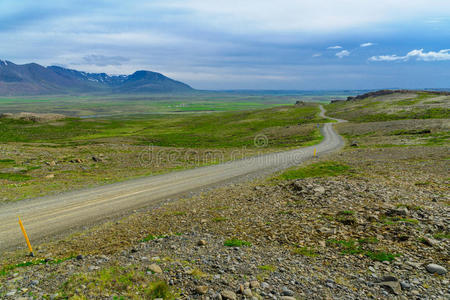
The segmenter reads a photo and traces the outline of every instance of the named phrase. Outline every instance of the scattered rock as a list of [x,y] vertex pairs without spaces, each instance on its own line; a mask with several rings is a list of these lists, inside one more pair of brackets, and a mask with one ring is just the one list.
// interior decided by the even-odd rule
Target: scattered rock
[[253,289],[259,288],[260,286],[260,285],[259,281],[255,280],[250,282],[250,287]]
[[409,282],[401,281],[400,283],[402,290],[410,290],[411,288],[411,284],[407,283]]
[[396,277],[392,276],[384,276],[381,280],[383,281],[378,284],[381,286],[391,293],[397,295],[401,294],[401,286]]
[[435,274],[442,275],[446,274],[447,272],[446,268],[443,267],[439,265],[435,264],[430,264],[426,265],[426,270],[431,273]]
[[158,273],[158,274],[163,272],[161,268],[156,264],[151,264],[148,268],[150,271],[154,273]]
[[294,294],[294,292],[290,290],[286,287],[283,287],[282,290],[281,295],[284,296],[293,296]]
[[237,297],[235,293],[231,291],[227,290],[225,290],[221,292],[221,295],[222,299],[235,300],[237,299]]
[[323,186],[319,186],[317,187],[316,187],[312,190],[314,190],[314,192],[321,194],[325,193],[325,188]]
[[199,240],[197,243],[198,246],[204,246],[208,243],[204,240]]
[[195,289],[196,293],[200,294],[202,295],[207,293],[208,291],[208,286],[197,286]]
[[253,296],[252,292],[250,288],[247,288],[243,290],[243,295],[244,295],[248,297],[252,297]]

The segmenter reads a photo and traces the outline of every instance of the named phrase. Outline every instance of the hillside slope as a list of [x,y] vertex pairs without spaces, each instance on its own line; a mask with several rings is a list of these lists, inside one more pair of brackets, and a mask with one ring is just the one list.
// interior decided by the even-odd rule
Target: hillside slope
[[55,94],[80,93],[103,92],[128,93],[147,93],[156,92],[160,93],[169,92],[186,92],[194,90],[189,86],[181,82],[169,78],[159,73],[148,71],[138,71],[130,75],[123,75],[111,76],[105,73],[88,73],[56,66],[44,67],[35,63],[20,65],[15,64],[9,61],[0,61],[0,96],[34,95]]
[[450,94],[446,92],[414,91],[409,90],[387,91],[383,91],[374,92],[354,97],[349,97],[347,101],[334,101],[326,107],[330,116],[356,122],[369,122],[398,120],[415,119],[447,119],[450,115]]

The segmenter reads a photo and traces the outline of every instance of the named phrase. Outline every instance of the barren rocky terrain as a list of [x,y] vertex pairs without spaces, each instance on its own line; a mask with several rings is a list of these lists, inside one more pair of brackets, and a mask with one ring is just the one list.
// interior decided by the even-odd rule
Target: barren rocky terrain
[[[335,299],[373,298],[378,299],[445,299],[449,296],[448,285],[448,274],[433,274],[448,269],[449,232],[448,185],[445,170],[448,166],[446,154],[441,146],[379,149],[353,149],[321,158],[310,167],[322,162],[332,162],[346,165],[350,168],[336,176],[288,180],[278,177],[246,184],[226,186],[189,199],[182,199],[154,210],[138,212],[132,216],[91,229],[58,242],[38,246],[37,255],[41,260],[35,266],[19,267],[7,271],[2,278],[2,293],[7,297],[25,296],[61,298],[79,296],[86,299],[119,297],[136,298],[151,297],[155,282],[164,282],[161,297],[230,299],[252,297],[262,298]],[[16,257],[9,257],[10,263],[24,258],[16,253]]]

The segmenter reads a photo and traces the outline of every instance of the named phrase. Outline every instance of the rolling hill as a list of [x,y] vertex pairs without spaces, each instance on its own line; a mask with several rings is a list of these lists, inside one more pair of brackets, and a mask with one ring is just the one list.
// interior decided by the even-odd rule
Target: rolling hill
[[108,93],[112,92],[117,93],[157,93],[188,92],[194,90],[188,85],[167,77],[159,73],[144,70],[136,72],[130,75],[109,75],[105,73],[89,73],[56,66],[45,67],[35,63],[20,65],[15,64],[9,61],[4,61],[0,60],[0,96],[37,95],[56,94],[79,93],[96,93],[101,92]]

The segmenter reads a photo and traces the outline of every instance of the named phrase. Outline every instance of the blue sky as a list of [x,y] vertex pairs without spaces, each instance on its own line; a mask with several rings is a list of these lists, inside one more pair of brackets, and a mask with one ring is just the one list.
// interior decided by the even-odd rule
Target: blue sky
[[290,0],[238,0],[216,1],[212,0],[96,1],[24,1],[1,0],[0,5],[0,58],[17,63],[36,62],[45,65],[59,65],[85,71],[115,74],[126,74],[143,69],[157,71],[201,89],[300,89],[304,90],[333,89],[411,88],[450,88],[450,0],[364,0],[318,0],[312,1]]

